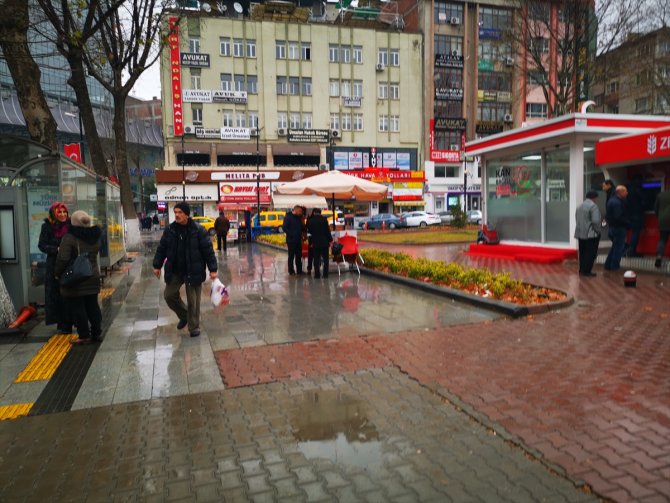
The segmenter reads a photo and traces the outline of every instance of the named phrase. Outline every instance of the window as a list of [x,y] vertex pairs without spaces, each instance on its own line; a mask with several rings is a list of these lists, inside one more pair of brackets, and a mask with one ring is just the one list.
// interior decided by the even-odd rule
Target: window
[[512,10],[481,6],[479,10],[480,13],[479,24],[480,29],[489,30],[494,30],[500,32],[512,26]]
[[341,118],[341,129],[344,130],[350,131],[352,127],[351,118],[351,114],[349,113],[342,113]]
[[[436,54],[454,54],[463,55],[463,37],[439,35],[435,35],[434,40],[434,49]],[[484,39],[480,40],[480,44],[486,40]]]
[[243,112],[237,112],[236,117],[236,127],[241,128],[247,127],[246,126],[246,114]]
[[549,39],[542,37],[534,37],[530,39],[530,51],[536,54],[543,53],[549,53]]
[[340,128],[340,123],[339,114],[337,113],[331,113],[330,116],[330,129],[333,130],[339,130]]
[[192,116],[193,124],[196,125],[202,125],[203,121],[203,114],[202,105],[200,104],[193,104],[192,107]]
[[353,96],[356,97],[362,97],[363,89],[363,84],[362,80],[354,80],[353,85]]
[[302,127],[305,129],[312,129],[312,114],[306,112],[302,114]]
[[301,56],[302,60],[306,61],[310,61],[311,59],[311,44],[308,42],[302,42],[301,45]]
[[526,118],[547,118],[548,108],[546,103],[526,103]]
[[363,59],[362,57],[363,51],[362,46],[353,46],[353,62],[356,64],[362,64]]
[[454,178],[458,176],[457,171],[457,166],[439,165],[435,165],[434,169],[435,171],[434,177],[439,178]]
[[391,49],[389,53],[389,62],[390,66],[399,66],[399,50],[397,49]]
[[288,47],[287,58],[290,60],[298,60],[300,56],[300,52],[299,43],[295,41],[289,41],[288,43]]
[[645,85],[650,83],[651,81],[651,74],[650,70],[645,70],[636,74],[636,84],[639,85]]
[[256,58],[256,41],[254,40],[247,40],[246,45],[246,56],[249,58]]
[[[447,151],[460,150],[461,146],[461,131],[434,131],[434,149],[437,150]],[[452,145],[456,147],[455,149],[452,149]]]
[[199,39],[194,38],[190,38],[189,41],[189,52],[194,53],[199,53],[200,51],[200,43]]
[[399,123],[400,117],[397,115],[391,115],[389,121],[390,131],[393,132],[399,132]]
[[331,79],[329,82],[329,94],[331,97],[335,97],[339,96],[339,80],[335,79]]
[[338,62],[339,56],[339,49],[337,45],[335,44],[330,44],[329,47],[329,62]]
[[341,96],[343,96],[347,97],[351,96],[351,85],[349,81],[345,80],[343,80],[340,85],[341,91]]
[[384,48],[384,49],[380,48],[378,50],[377,63],[386,66],[388,65],[388,50]]
[[351,52],[350,47],[346,46],[342,46],[341,48],[340,57],[340,61],[344,63],[350,63],[351,59]]
[[387,132],[389,129],[389,120],[387,115],[380,115],[378,118],[378,131],[381,132]]
[[194,89],[201,89],[201,69],[197,68],[191,68],[190,72],[191,74],[191,88]]
[[452,101],[436,100],[434,104],[434,116],[438,118],[459,118],[463,117],[462,105],[462,101]]
[[255,75],[248,75],[247,78],[247,92],[250,94],[258,94],[257,80],[257,76]]
[[222,73],[221,75],[220,73],[221,90],[226,91],[232,91],[232,75],[227,73]]
[[640,98],[635,100],[635,112],[638,113],[647,112],[648,110],[648,101],[649,101],[647,97],[643,97],[645,98]]
[[391,100],[399,100],[399,83],[395,82],[391,82],[389,86],[389,96]]
[[277,76],[276,85],[276,91],[277,95],[284,95],[288,94],[288,81],[287,77],[283,76]]
[[289,124],[289,128],[293,129],[297,129],[300,128],[300,114],[295,112],[291,112],[293,113],[290,113]]
[[647,43],[640,45],[639,47],[638,45],[636,52],[638,57],[645,57],[651,55],[652,49],[652,48],[651,44]]
[[463,4],[457,3],[436,2],[434,4],[434,15],[435,23],[440,24],[449,24],[452,17],[458,18],[461,23],[463,19]]
[[489,40],[485,39],[480,41],[478,48],[479,60],[496,61],[506,61],[507,58],[512,58],[511,44],[505,43],[495,40]]
[[258,112],[254,111],[249,111],[248,114],[249,122],[248,120],[249,126],[249,127],[258,128]]
[[670,54],[670,40],[659,40],[657,44],[656,51],[658,56],[663,56],[669,54]]
[[287,128],[288,125],[287,116],[286,112],[278,112],[277,117],[278,122],[277,123],[277,127],[280,128]]
[[378,98],[381,99],[388,99],[388,83],[386,82],[379,82],[378,87]]
[[544,72],[540,71],[530,71],[529,74],[529,81],[530,85],[535,86],[539,86],[544,84],[545,82],[545,77]]
[[286,48],[285,41],[276,41],[276,59],[286,59]]
[[245,76],[243,75],[235,75],[234,78],[234,90],[237,91],[244,91],[246,90],[245,81]]
[[303,77],[301,80],[302,89],[302,93],[300,93],[304,96],[311,96],[312,94],[312,79],[309,77]]
[[528,14],[531,19],[545,23],[549,23],[549,5],[544,2],[535,1],[537,2],[530,2],[528,8]]
[[289,81],[288,86],[289,86],[288,93],[290,95],[296,96],[300,95],[300,81],[299,77],[289,77]]
[[243,39],[234,39],[233,42],[233,56],[236,57],[244,57],[244,43]]
[[222,126],[225,127],[234,127],[233,120],[233,111],[229,109],[224,109],[221,111],[222,117]]
[[606,86],[606,92],[607,94],[614,93],[618,92],[619,88],[619,83],[615,81],[616,82],[609,82]]
[[220,37],[220,55],[223,56],[230,56],[231,54],[230,39],[228,38]]
[[353,117],[353,127],[354,131],[363,131],[363,114],[361,113],[355,113]]
[[477,106],[477,120],[483,121],[504,122],[504,116],[511,113],[510,103],[484,102],[479,102]]

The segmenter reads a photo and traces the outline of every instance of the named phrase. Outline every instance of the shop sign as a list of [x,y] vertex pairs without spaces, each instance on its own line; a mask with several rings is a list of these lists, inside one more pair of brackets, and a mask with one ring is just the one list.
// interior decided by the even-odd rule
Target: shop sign
[[476,124],[476,133],[485,134],[492,134],[499,133],[503,131],[503,123],[494,121],[478,121]]
[[498,101],[498,96],[496,91],[492,91],[478,90],[478,101],[481,102],[493,102]]
[[479,28],[479,39],[486,39],[499,40],[502,38],[502,34],[501,30],[490,28]]
[[206,68],[210,68],[210,55],[201,53],[181,53],[181,66],[193,67]]
[[492,60],[488,60],[480,59],[478,62],[478,70],[481,71],[494,71],[494,63]]
[[223,127],[220,131],[221,136],[219,137],[223,140],[249,140],[251,137],[250,128],[243,128]]
[[183,186],[185,187],[186,201],[217,201],[218,194],[217,191],[218,188],[216,184],[190,184],[188,183],[184,186],[180,183],[176,184],[157,184],[157,192],[158,200],[165,201],[181,201],[183,198]]
[[160,211],[166,211],[167,209],[167,202],[165,201],[157,201],[157,210]]
[[443,162],[452,163],[457,163],[461,161],[460,151],[454,150],[431,150],[430,153],[431,161]]
[[182,100],[180,59],[179,38],[179,18],[175,16],[168,17],[168,28],[169,32],[168,41],[169,46],[171,91],[173,110],[173,132],[174,136],[183,136],[183,113]]
[[203,139],[221,139],[222,134],[221,132],[221,128],[211,128],[195,127],[195,134],[196,138]]
[[435,99],[440,100],[462,100],[464,96],[464,89],[439,87],[435,89]]
[[434,130],[462,130],[466,129],[467,121],[466,119],[460,118],[457,119],[453,118],[449,119],[445,118],[434,118]]
[[138,171],[138,168],[132,168],[128,171],[130,172],[130,176],[138,176],[138,172],[139,176],[146,177],[150,177],[154,175],[154,169],[152,168],[140,168]]
[[247,91],[235,91],[213,90],[212,93],[212,98],[214,102],[236,103],[240,103],[242,104],[247,103]]
[[219,185],[219,201],[222,203],[255,203],[260,195],[261,204],[269,204],[271,201],[270,183],[261,183],[257,185],[256,183],[235,183],[221,182]]
[[190,103],[212,103],[212,90],[188,89],[183,89],[183,101]]
[[343,108],[344,107],[360,108],[361,106],[361,97],[356,97],[342,96],[341,99]]
[[275,171],[265,171],[253,172],[211,172],[211,180],[222,181],[255,181],[257,176],[258,176],[260,180],[278,180],[280,176],[280,173]]
[[434,64],[435,67],[444,68],[463,68],[464,64],[463,63],[464,60],[462,55],[444,54],[436,54]]
[[655,159],[670,157],[670,128],[665,127],[658,130],[609,140],[596,143],[595,155],[596,165],[625,162],[639,163],[644,162],[648,159]]
[[350,175],[380,183],[390,183],[407,181],[421,183],[425,180],[425,171],[411,171],[391,170],[383,168],[367,168],[359,171],[351,171]]
[[393,197],[393,201],[422,201],[423,199],[423,195],[421,194],[399,194],[395,192],[395,191],[399,189],[394,189]]
[[512,97],[511,92],[499,91],[497,93],[497,98],[498,102],[510,102],[512,101]]
[[299,143],[328,143],[330,138],[330,129],[288,129],[288,142]]

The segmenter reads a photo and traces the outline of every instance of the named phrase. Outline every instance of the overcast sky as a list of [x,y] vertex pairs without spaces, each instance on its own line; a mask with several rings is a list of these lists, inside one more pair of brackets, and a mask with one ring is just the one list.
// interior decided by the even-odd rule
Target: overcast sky
[[152,67],[146,70],[138,80],[131,92],[131,96],[137,98],[145,100],[149,100],[155,97],[160,97],[160,62],[157,60]]

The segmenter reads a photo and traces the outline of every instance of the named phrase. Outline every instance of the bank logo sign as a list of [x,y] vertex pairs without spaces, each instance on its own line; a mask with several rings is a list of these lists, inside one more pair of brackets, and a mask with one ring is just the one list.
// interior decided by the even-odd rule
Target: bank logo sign
[[654,155],[657,149],[657,141],[656,136],[652,135],[650,135],[647,140],[647,153],[650,155]]

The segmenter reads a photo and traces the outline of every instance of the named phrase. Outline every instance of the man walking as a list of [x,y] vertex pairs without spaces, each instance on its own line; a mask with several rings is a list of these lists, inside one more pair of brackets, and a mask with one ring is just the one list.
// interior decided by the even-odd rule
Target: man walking
[[660,235],[656,251],[655,267],[660,268],[662,264],[662,260],[667,241],[670,234],[670,191],[666,190],[658,195],[655,202],[654,210],[658,218]]
[[283,221],[282,228],[285,234],[288,251],[288,270],[290,276],[296,274],[303,275],[302,266],[302,236],[303,232],[302,215],[302,208],[296,205],[291,212],[286,214]]
[[625,247],[626,232],[630,225],[626,203],[627,189],[623,184],[616,187],[614,196],[611,197],[607,203],[607,210],[606,217],[608,228],[608,235],[612,244],[606,259],[604,266],[606,270],[612,271],[616,271],[620,269],[620,263]]
[[[188,325],[189,332],[191,337],[196,337],[200,335],[199,327],[201,292],[202,284],[206,278],[205,266],[209,269],[211,280],[217,278],[217,262],[212,243],[206,230],[190,218],[190,206],[185,202],[176,203],[174,210],[175,221],[166,227],[156,251],[153,261],[154,273],[160,279],[161,270],[164,266],[166,286],[164,296],[167,304],[177,315],[179,319],[176,329],[181,329]],[[185,305],[180,295],[181,284],[185,285],[187,303]]]
[[223,211],[219,211],[219,216],[216,220],[214,226],[216,232],[217,238],[217,250],[221,252],[222,246],[222,240],[223,242],[223,251],[227,253],[227,235],[230,229],[230,224],[229,220],[225,215]]
[[600,239],[602,218],[600,211],[595,202],[598,196],[597,191],[588,191],[584,202],[578,206],[575,216],[576,220],[576,226],[574,236],[578,240],[579,252],[579,274],[588,277],[597,276],[592,271],[593,265],[597,256],[598,246]]
[[321,265],[323,262],[323,277],[327,279],[329,270],[328,253],[330,244],[333,240],[329,225],[327,219],[321,215],[321,209],[314,209],[312,215],[307,224],[308,232],[310,233],[313,247],[313,263],[315,271],[314,278],[321,278]]

